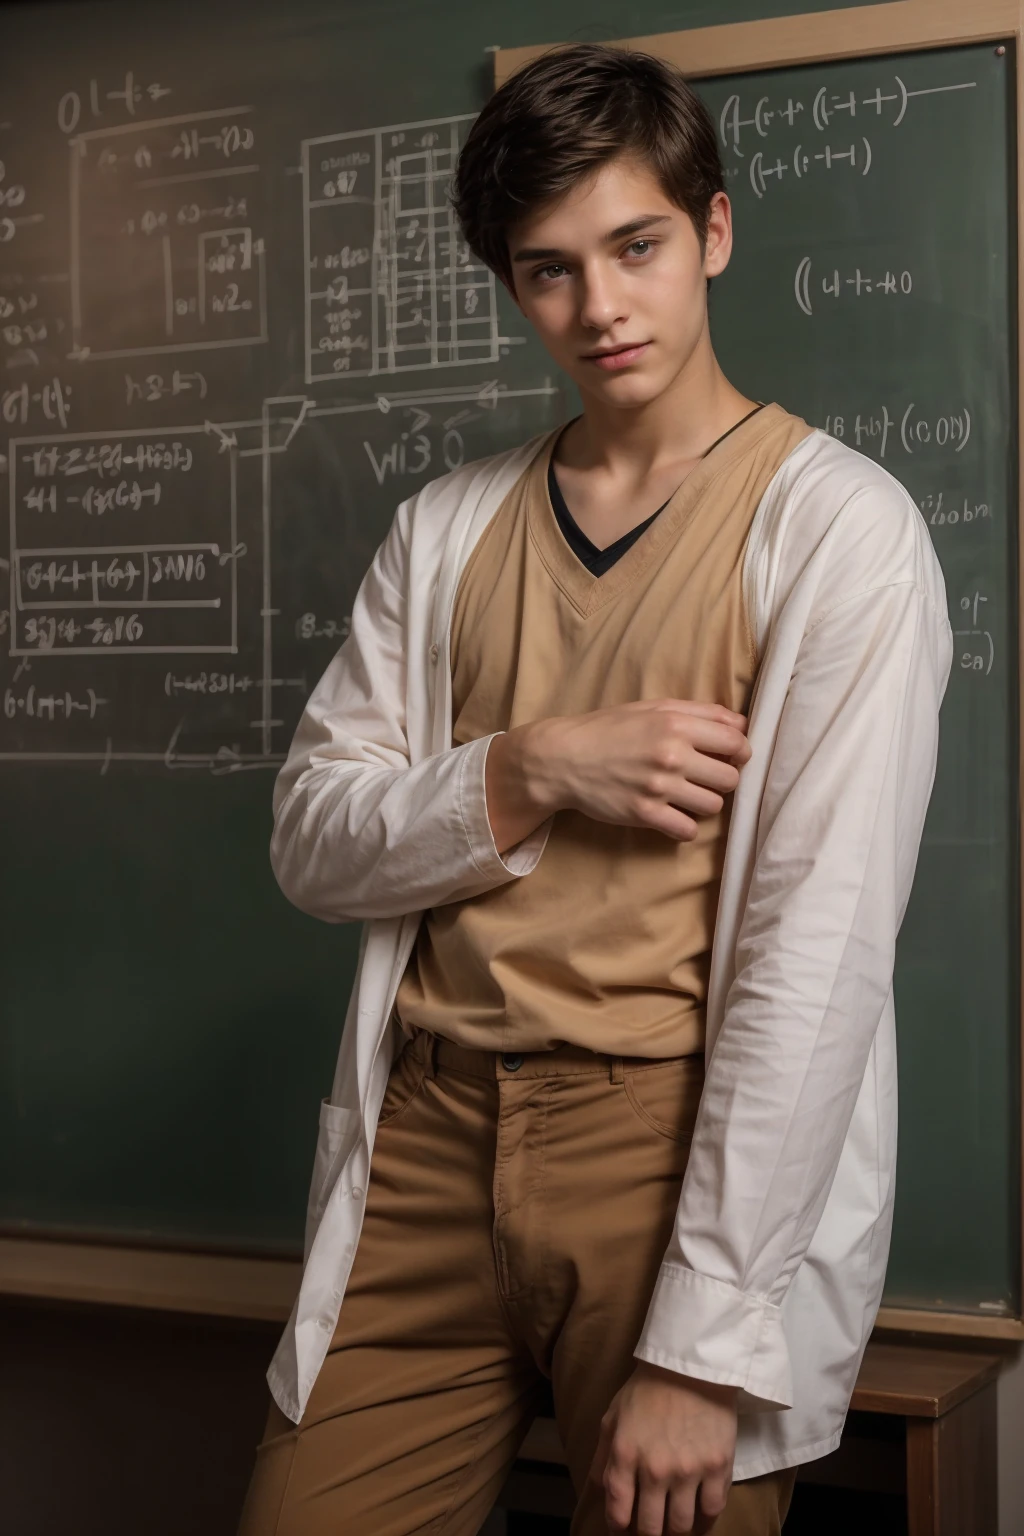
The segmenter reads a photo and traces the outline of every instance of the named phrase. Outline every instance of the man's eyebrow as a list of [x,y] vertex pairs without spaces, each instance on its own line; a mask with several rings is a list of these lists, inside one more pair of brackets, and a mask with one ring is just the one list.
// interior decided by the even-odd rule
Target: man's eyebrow
[[641,216],[613,230],[604,238],[606,243],[611,243],[626,237],[654,224],[660,224],[671,221],[671,216],[667,214],[658,215],[650,214]]
[[[640,216],[614,229],[603,237],[603,243],[611,244],[651,226],[671,221],[671,215],[665,214],[660,215],[651,214]],[[541,260],[554,260],[563,256],[564,252],[558,248],[527,247],[518,251],[513,258],[514,263]]]

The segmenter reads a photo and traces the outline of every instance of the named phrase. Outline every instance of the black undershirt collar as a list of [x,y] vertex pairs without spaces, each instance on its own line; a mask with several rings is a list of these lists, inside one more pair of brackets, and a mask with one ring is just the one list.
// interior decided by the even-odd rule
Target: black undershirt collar
[[[604,549],[599,549],[581,530],[569,510],[557,481],[552,457],[548,464],[547,482],[550,501],[561,532],[575,555],[592,575],[600,576],[621,558],[672,500],[671,496],[650,516]],[[723,440],[764,406],[765,402],[759,402],[754,408],[712,443],[699,457],[704,458]]]

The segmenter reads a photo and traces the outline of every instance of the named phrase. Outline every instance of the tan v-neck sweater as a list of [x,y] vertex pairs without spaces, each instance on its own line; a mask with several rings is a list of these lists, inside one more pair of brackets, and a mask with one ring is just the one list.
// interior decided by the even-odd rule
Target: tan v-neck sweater
[[[694,467],[659,516],[605,574],[593,577],[570,549],[556,522],[545,483],[556,431],[514,486],[471,554],[460,579],[452,622],[453,746],[536,719],[586,712],[634,700],[665,697],[716,702],[746,713],[758,664],[741,588],[743,555],[752,517],[769,482],[789,453],[813,430],[807,423],[771,402],[724,438]],[[424,1028],[472,1048],[540,1051],[568,1041],[605,1053],[662,1058],[703,1051],[706,988],[730,804],[720,814],[699,820],[696,840],[681,844],[654,830],[605,824],[568,809],[557,813],[542,857],[532,873],[470,899],[439,906],[425,915],[395,1003],[403,1028],[410,1034]]]

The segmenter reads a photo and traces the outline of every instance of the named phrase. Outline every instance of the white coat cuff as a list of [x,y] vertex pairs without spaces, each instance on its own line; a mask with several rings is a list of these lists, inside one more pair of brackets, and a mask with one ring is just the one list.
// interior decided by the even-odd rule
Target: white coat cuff
[[739,1388],[738,1411],[760,1411],[792,1407],[792,1381],[788,1351],[783,1331],[781,1309],[762,1296],[748,1294],[727,1283],[666,1262],[661,1267],[634,1357],[693,1378]]
[[498,732],[470,744],[463,761],[460,785],[460,811],[474,861],[484,876],[501,882],[510,875],[521,876],[528,874],[536,867],[544,850],[554,819],[550,817],[518,843],[501,854],[496,847],[486,808],[485,768],[488,749]]

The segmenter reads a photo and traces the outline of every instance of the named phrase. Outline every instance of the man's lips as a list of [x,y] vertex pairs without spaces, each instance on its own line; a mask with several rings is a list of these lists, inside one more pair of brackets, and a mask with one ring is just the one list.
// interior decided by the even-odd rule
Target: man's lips
[[626,344],[623,347],[586,355],[586,360],[607,371],[611,371],[628,366],[639,360],[651,343]]

